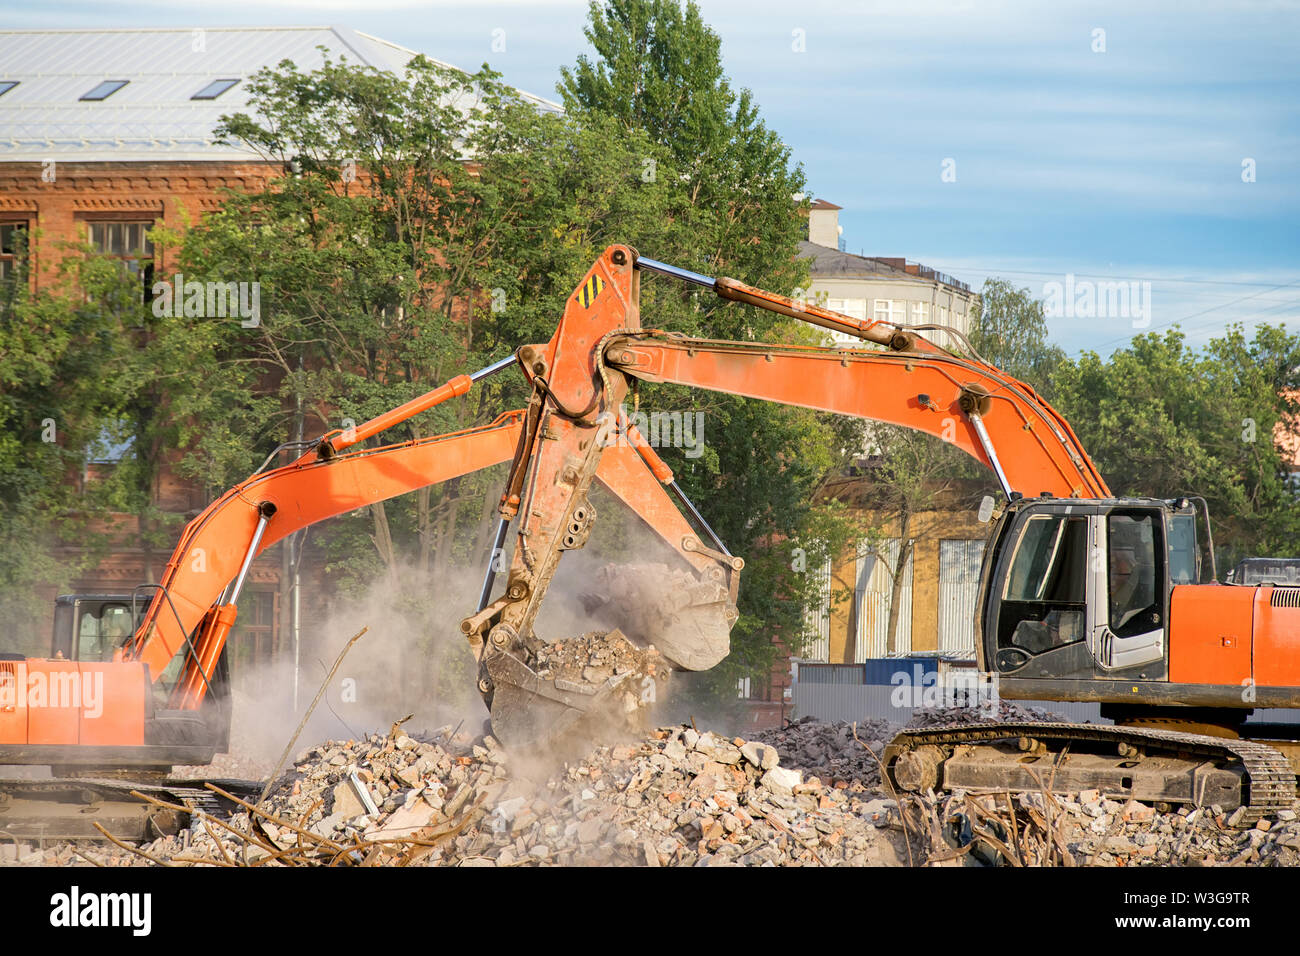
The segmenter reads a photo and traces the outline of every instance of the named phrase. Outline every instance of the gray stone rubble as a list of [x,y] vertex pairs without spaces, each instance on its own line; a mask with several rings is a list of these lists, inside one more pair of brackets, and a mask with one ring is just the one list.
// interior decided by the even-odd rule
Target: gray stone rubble
[[[1294,865],[1300,861],[1300,823],[1295,808],[1239,830],[1219,808],[1157,810],[1090,791],[1071,798],[1030,793],[974,797],[962,793],[904,799],[903,806],[881,787],[878,758],[894,729],[882,721],[851,725],[802,720],[746,740],[681,726],[659,729],[626,744],[596,747],[580,760],[549,767],[538,756],[507,753],[490,737],[452,737],[450,727],[429,735],[369,735],[364,740],[328,742],[303,752],[276,784],[256,828],[245,811],[226,821],[238,834],[197,818],[178,835],[163,837],[138,848],[154,860],[184,865],[276,864],[277,856],[291,862],[340,865],[462,865],[489,866],[611,864],[653,866],[740,865],[1105,865]],[[0,864],[85,863],[67,844],[46,847],[0,843]],[[77,848],[102,865],[149,865],[145,857],[99,843]],[[970,713],[917,712],[918,725],[968,722]],[[1011,708],[1003,719],[1050,716]]]

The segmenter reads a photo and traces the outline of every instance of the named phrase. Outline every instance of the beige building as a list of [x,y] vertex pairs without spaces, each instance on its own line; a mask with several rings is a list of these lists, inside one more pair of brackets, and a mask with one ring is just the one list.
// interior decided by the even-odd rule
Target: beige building
[[[901,541],[886,519],[874,512],[871,502],[863,498],[856,478],[846,477],[835,481],[827,493],[847,501],[879,533],[819,569],[826,598],[819,608],[809,608],[809,623],[819,637],[805,655],[807,660],[849,664],[886,657],[921,654],[963,658],[974,657],[974,616],[980,566],[988,527],[975,519],[979,501],[956,495],[940,509],[913,515],[909,528],[913,554],[902,570],[901,613],[891,642],[888,624]],[[840,250],[839,206],[820,200],[811,205],[808,242],[801,243],[800,256],[811,260],[810,299],[859,319],[883,320],[907,326],[944,325],[967,334],[977,296],[966,283],[906,259],[857,256]],[[938,344],[952,346],[951,337],[937,330],[922,332]],[[870,433],[859,467],[871,468]],[[837,341],[858,342],[846,336],[836,336]]]
[[[909,326],[938,325],[951,326],[964,334],[968,331],[971,312],[977,296],[968,285],[926,266],[899,258],[858,256],[841,250],[838,214],[841,207],[822,200],[812,203],[809,215],[809,240],[800,244],[800,257],[811,260],[811,281],[808,296],[831,309],[861,319],[881,320]],[[939,332],[926,332],[927,336],[940,345],[950,345],[949,337]],[[837,336],[838,341],[854,341],[845,336]]]
[[819,608],[809,608],[809,624],[819,636],[803,655],[805,660],[847,664],[888,657],[928,654],[969,660],[974,657],[974,619],[980,568],[989,525],[980,523],[970,501],[952,500],[933,510],[914,514],[910,521],[911,557],[902,569],[901,608],[892,647],[887,628],[893,594],[893,572],[897,565],[901,542],[890,518],[873,512],[868,501],[856,500],[851,477],[833,483],[827,493],[846,500],[879,533],[819,568],[824,598]]

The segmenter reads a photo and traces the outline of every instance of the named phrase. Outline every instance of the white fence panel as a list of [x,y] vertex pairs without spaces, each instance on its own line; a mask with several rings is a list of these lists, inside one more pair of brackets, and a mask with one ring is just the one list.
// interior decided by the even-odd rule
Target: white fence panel
[[941,654],[972,659],[975,655],[975,611],[978,595],[980,569],[985,543],[984,539],[950,539],[940,541],[939,554],[939,588],[938,647]]
[[903,570],[896,644],[893,655],[888,654],[888,627],[893,580],[890,570],[897,566],[901,539],[890,538],[879,541],[873,552],[865,542],[858,548],[855,599],[857,622],[855,649],[855,661],[860,663],[868,659],[907,654],[911,651],[913,551]]

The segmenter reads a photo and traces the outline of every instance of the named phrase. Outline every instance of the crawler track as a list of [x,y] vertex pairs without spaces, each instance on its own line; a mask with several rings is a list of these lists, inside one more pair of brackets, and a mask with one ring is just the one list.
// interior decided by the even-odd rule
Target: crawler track
[[1286,756],[1266,743],[1159,729],[1064,723],[1008,722],[900,731],[886,749],[884,761],[892,783],[900,789],[1037,789],[1038,781],[1060,792],[1095,787],[1109,793],[1145,801],[1245,808],[1235,818],[1242,824],[1251,824],[1279,809],[1289,808],[1296,797],[1296,776]]
[[[163,810],[131,795],[132,789],[221,819],[230,816],[237,807],[203,787],[204,780],[160,780],[148,781],[73,777],[38,780],[0,780],[0,840],[44,841],[81,840],[106,840],[94,824],[99,823],[115,837],[131,843],[154,838],[188,825],[186,814]],[[220,787],[241,798],[256,797],[261,785],[251,781],[214,780]]]

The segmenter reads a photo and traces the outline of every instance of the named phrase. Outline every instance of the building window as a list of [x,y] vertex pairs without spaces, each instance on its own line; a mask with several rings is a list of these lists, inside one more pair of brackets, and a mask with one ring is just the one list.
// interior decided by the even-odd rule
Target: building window
[[229,656],[232,679],[241,690],[254,696],[271,692],[277,679],[282,679],[282,674],[272,666],[278,659],[278,642],[276,628],[278,613],[278,591],[249,589],[241,596],[236,624],[229,641]]
[[[868,300],[860,298],[830,298],[825,301],[826,308],[832,311],[841,313],[859,321],[864,321],[867,316],[867,308]],[[864,343],[858,336],[839,331],[832,331],[831,337],[834,344],[852,347],[860,347]]]
[[925,302],[910,302],[911,316],[911,325],[915,325],[929,324],[929,304]]
[[856,615],[854,661],[860,663],[868,659],[905,655],[911,651],[912,598],[914,551],[910,552],[904,568],[899,591],[900,607],[893,651],[889,649],[889,618],[893,595],[893,573],[900,557],[901,539],[887,538],[875,542],[865,539],[859,542],[856,563],[854,604]]
[[239,82],[237,79],[219,79],[211,82],[191,97],[192,100],[215,100],[220,96]]
[[117,465],[128,455],[134,444],[134,435],[130,433],[129,426],[125,419],[103,426],[98,437],[92,442],[87,450],[87,460],[92,465]]
[[5,282],[20,276],[24,273],[27,260],[28,244],[27,222],[0,223],[0,282]]
[[862,298],[850,298],[841,300],[842,306],[837,310],[857,320],[862,321],[867,318],[867,300]]
[[820,566],[811,570],[817,587],[817,594],[813,603],[805,608],[804,613],[805,644],[802,649],[801,659],[826,662],[829,658],[829,648],[831,613],[832,583],[832,561],[828,556]]
[[939,581],[938,648],[941,653],[960,658],[975,658],[975,622],[981,566],[985,545],[984,539],[942,539],[939,543]]
[[79,98],[83,101],[103,101],[130,82],[123,80],[104,80]]
[[151,221],[121,222],[110,221],[89,223],[91,242],[100,252],[124,258],[139,259],[151,259],[153,254],[152,244],[146,234],[153,225]]
[[147,234],[154,224],[152,220],[144,221],[93,221],[88,224],[91,244],[100,253],[117,257],[122,263],[124,269],[138,276],[141,281],[143,301],[148,301],[152,297],[154,248]]
[[887,322],[897,325],[902,325],[906,317],[904,309],[904,300],[882,299],[874,299],[874,320],[880,322]]

